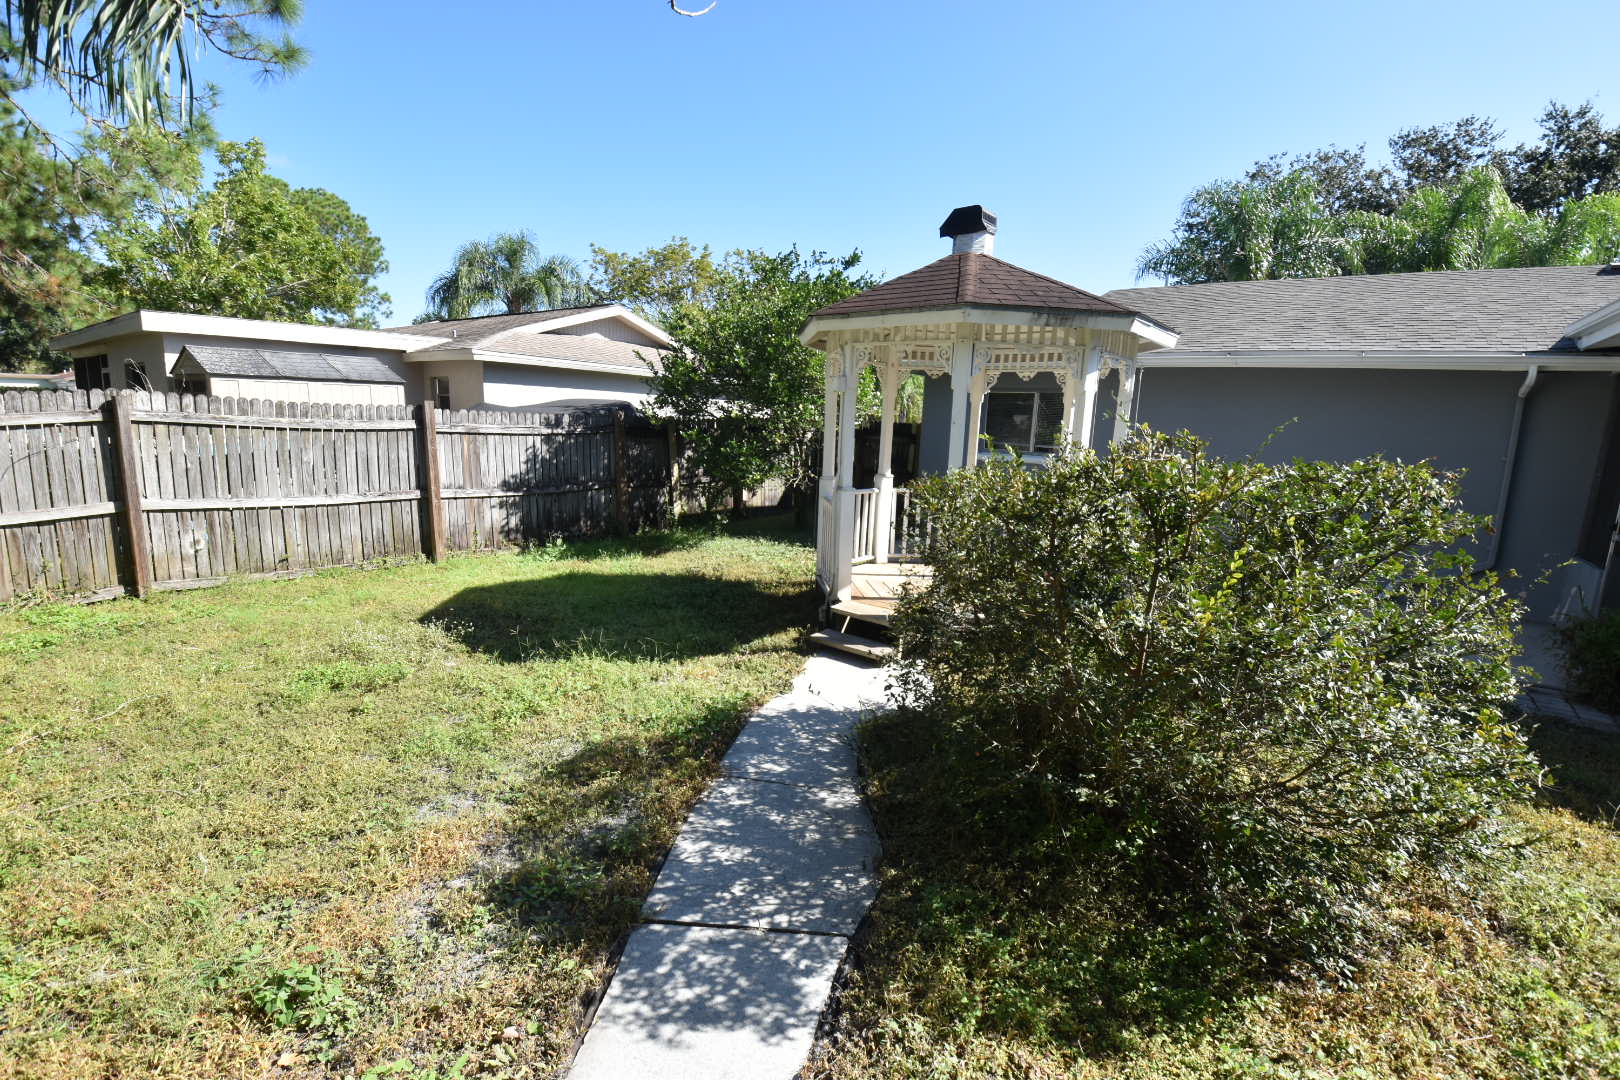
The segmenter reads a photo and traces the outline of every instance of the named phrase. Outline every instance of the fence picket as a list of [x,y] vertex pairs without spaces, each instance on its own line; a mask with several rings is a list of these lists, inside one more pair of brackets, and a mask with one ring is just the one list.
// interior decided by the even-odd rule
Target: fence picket
[[661,522],[675,481],[665,433],[626,425],[604,412],[549,413],[293,403],[144,391],[111,393],[98,390],[0,392],[0,601],[31,593],[100,594],[122,585],[131,592],[213,583],[238,575],[308,570],[402,555],[488,549]]

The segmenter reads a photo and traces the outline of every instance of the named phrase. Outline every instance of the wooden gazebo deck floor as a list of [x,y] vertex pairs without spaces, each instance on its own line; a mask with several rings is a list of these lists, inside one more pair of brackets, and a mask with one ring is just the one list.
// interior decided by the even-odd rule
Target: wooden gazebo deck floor
[[870,601],[894,601],[909,583],[917,587],[925,587],[932,574],[931,568],[925,564],[912,562],[861,563],[853,567],[852,598]]

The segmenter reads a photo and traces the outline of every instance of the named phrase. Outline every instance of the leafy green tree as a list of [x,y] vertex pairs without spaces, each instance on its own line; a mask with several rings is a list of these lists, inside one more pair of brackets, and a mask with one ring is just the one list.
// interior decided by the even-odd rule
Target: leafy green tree
[[1553,102],[1540,119],[1542,140],[1510,150],[1500,148],[1501,132],[1491,120],[1473,115],[1448,124],[1402,130],[1389,140],[1390,164],[1370,163],[1363,147],[1347,150],[1332,147],[1287,159],[1282,154],[1256,163],[1241,180],[1204,185],[1186,199],[1170,240],[1148,247],[1138,263],[1139,276],[1157,276],[1175,284],[1417,269],[1455,269],[1599,262],[1617,257],[1610,203],[1598,197],[1620,192],[1620,129],[1609,129],[1590,102],[1574,109]]
[[742,513],[743,492],[775,477],[802,484],[808,474],[808,450],[820,432],[823,385],[822,353],[803,345],[796,335],[813,311],[870,287],[875,279],[853,273],[861,258],[858,251],[839,258],[793,249],[775,256],[754,250],[727,257],[707,304],[685,304],[671,311],[666,328],[677,344],[656,365],[652,411],[674,423],[685,441],[696,473],[713,494],[730,494],[734,512]]
[[1555,210],[1568,201],[1596,195],[1620,192],[1620,127],[1606,127],[1602,117],[1590,102],[1574,108],[1551,102],[1539,121],[1543,136],[1538,144],[1520,146],[1493,161],[1504,173],[1513,200],[1529,211]]
[[534,236],[529,232],[499,233],[487,240],[469,242],[456,251],[451,267],[432,282],[427,295],[428,310],[418,322],[439,319],[462,319],[485,314],[512,314],[593,303],[596,296],[584,279],[577,263],[566,255],[541,253]]
[[1207,185],[1188,197],[1171,240],[1148,248],[1139,262],[1138,276],[1156,275],[1177,283],[1323,276],[1342,272],[1349,258],[1340,222],[1319,202],[1317,182],[1305,172],[1297,171],[1254,182],[1227,182]]
[[1607,261],[1620,251],[1620,195],[1598,195],[1564,201],[1557,209],[1535,214],[1514,204],[1498,171],[1489,165],[1472,169],[1450,184],[1415,189],[1392,215],[1351,215],[1346,221],[1348,237],[1356,257],[1354,272],[1374,273],[1589,264]]
[[57,154],[46,138],[0,100],[0,184],[8,194],[0,203],[0,367],[15,370],[51,370],[66,360],[51,353],[46,342],[52,335],[108,314],[87,284],[97,276],[93,238],[116,222],[126,220],[145,201],[193,176],[199,150],[213,139],[205,116],[181,130],[99,128],[83,133],[81,153],[71,160]]
[[667,244],[649,248],[638,254],[614,252],[592,244],[590,285],[602,299],[623,303],[647,318],[662,325],[670,318],[672,312],[685,305],[708,303],[725,274],[707,244],[698,250],[686,237],[674,237]]
[[95,237],[105,263],[96,276],[110,304],[253,318],[372,327],[387,311],[388,297],[377,289],[373,279],[386,269],[381,247],[361,217],[332,193],[311,189],[294,191],[285,182],[266,173],[263,144],[253,141],[218,145],[219,173],[211,189],[200,186],[200,162],[188,183],[151,201],[140,216],[115,224]]
[[1216,461],[1194,437],[1143,432],[1104,458],[1089,450],[1063,453],[1039,471],[1000,461],[913,484],[913,497],[930,525],[931,585],[902,601],[897,623],[903,704],[925,715],[954,797],[1013,854],[1113,890],[1202,950],[1256,950],[1270,962],[1341,960],[1382,909],[1382,891],[1417,874],[1461,874],[1505,856],[1506,802],[1529,793],[1539,774],[1521,733],[1504,714],[1518,689],[1512,661],[1520,606],[1457,547],[1483,523],[1462,511],[1456,478],[1426,464]]
[[[1501,137],[1500,129],[1489,119],[1471,115],[1450,123],[1403,130],[1389,140],[1389,147],[1394,168],[1395,184],[1401,191],[1453,183],[1475,168],[1492,163],[1497,154],[1495,148]],[[1389,214],[1394,207],[1360,207]]]

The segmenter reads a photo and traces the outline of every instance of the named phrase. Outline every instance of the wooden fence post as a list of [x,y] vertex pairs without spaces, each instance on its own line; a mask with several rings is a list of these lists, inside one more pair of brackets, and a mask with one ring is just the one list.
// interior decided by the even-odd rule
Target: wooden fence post
[[665,425],[667,451],[666,472],[668,487],[669,509],[669,520],[672,525],[678,521],[684,509],[682,504],[678,433],[674,421],[668,421]]
[[614,408],[613,439],[614,499],[615,527],[620,534],[630,533],[630,491],[628,469],[627,437],[625,414],[623,408]]
[[130,392],[113,393],[103,407],[109,422],[117,468],[117,487],[119,515],[122,519],[127,540],[127,568],[130,591],[138,598],[145,598],[151,591],[151,565],[149,539],[142,505],[132,421],[134,394]]
[[445,511],[441,493],[440,469],[437,440],[436,402],[430,398],[419,406],[418,421],[419,441],[422,457],[423,539],[423,553],[433,562],[441,562],[445,556]]

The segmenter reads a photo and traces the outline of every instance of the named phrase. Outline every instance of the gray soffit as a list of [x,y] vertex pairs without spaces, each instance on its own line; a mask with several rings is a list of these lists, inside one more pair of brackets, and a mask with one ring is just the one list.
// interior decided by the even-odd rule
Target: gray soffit
[[270,378],[316,381],[403,384],[404,378],[380,360],[371,357],[248,348],[186,345],[181,351],[180,361],[189,359],[198,369],[211,376]]
[[1577,351],[1564,332],[1576,319],[1620,299],[1620,273],[1600,265],[1330,277],[1124,289],[1107,293],[1104,298],[1139,311],[1181,332],[1176,348],[1152,354],[1155,360],[1212,353],[1433,352],[1543,353]]

